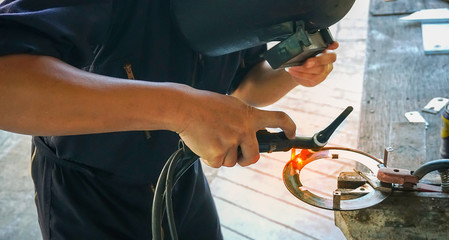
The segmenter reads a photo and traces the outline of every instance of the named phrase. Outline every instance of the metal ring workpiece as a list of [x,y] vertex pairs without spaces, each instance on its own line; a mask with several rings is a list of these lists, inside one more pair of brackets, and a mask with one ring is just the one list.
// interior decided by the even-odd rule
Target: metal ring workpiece
[[300,177],[301,171],[308,163],[322,159],[326,159],[330,160],[335,159],[344,160],[346,159],[357,162],[365,166],[376,176],[380,165],[383,164],[378,159],[372,156],[354,149],[345,148],[329,147],[330,148],[325,148],[313,153],[305,159],[298,160],[294,159],[290,160],[286,165],[283,171],[283,177],[284,183],[288,190],[296,197],[302,201],[319,208],[341,211],[348,210],[355,210],[370,207],[379,203],[388,197],[391,193],[375,190],[371,191],[365,195],[354,199],[341,199],[340,192],[334,192],[334,196],[332,199],[319,196],[307,190],[301,182]]

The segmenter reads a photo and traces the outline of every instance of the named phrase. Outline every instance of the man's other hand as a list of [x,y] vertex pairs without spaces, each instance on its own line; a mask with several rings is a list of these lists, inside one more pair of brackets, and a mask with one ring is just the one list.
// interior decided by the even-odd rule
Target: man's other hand
[[313,58],[309,58],[303,65],[294,67],[286,68],[286,71],[289,72],[293,79],[295,81],[299,84],[306,87],[313,87],[317,85],[326,79],[329,74],[333,69],[333,64],[336,60],[337,57],[335,53],[327,50],[334,50],[338,48],[339,44],[336,42],[334,42],[321,54]]

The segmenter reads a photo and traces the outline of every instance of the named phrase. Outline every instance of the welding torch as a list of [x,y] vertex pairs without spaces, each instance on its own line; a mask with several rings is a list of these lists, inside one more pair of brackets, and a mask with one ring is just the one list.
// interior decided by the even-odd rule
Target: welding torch
[[318,150],[325,146],[331,136],[337,128],[346,118],[352,111],[353,107],[349,106],[327,127],[323,130],[315,134],[311,137],[296,137],[292,139],[289,139],[286,137],[284,132],[271,133],[266,130],[261,130],[257,132],[257,138],[259,145],[259,153],[268,153],[282,151],[288,151],[293,148],[301,149],[305,149]]
[[[162,239],[161,224],[165,209],[166,210],[170,236],[174,240],[178,239],[174,217],[172,199],[172,188],[186,171],[197,161],[199,157],[180,141],[179,149],[168,159],[159,177],[156,187],[153,201],[152,220],[152,228],[153,240],[158,240]],[[256,133],[260,153],[268,153],[280,151],[287,151],[293,148],[304,149],[318,150],[325,146],[331,136],[337,128],[346,118],[352,112],[353,107],[349,106],[327,127],[323,130],[315,134],[311,137],[296,137],[292,139],[288,139],[284,132],[271,133],[266,130],[261,130]],[[241,154],[240,147],[238,153]],[[179,168],[176,167],[180,164]]]

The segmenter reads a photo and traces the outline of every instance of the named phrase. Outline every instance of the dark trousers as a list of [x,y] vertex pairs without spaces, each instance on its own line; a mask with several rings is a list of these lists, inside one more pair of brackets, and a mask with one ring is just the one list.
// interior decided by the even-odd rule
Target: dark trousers
[[[36,150],[32,163],[32,176],[35,186],[36,195],[35,200],[38,212],[39,222],[42,233],[44,239],[80,239],[84,240],[93,239],[97,240],[108,239],[151,239],[151,214],[153,194],[152,184],[127,181],[123,177],[64,160],[57,159],[42,142],[34,142],[33,146]],[[200,165],[196,164],[186,174],[184,182],[180,180],[174,191],[174,209],[179,239],[222,239],[219,221],[214,203]],[[170,239],[168,229],[165,224],[164,229],[166,239]],[[198,180],[199,173],[202,179]]]

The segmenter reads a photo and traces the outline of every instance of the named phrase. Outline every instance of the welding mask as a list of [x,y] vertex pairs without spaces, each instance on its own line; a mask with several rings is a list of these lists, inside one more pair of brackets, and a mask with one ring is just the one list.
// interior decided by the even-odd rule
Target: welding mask
[[280,42],[264,53],[264,57],[274,69],[300,65],[308,58],[316,55],[323,51],[334,41],[328,27],[342,19],[349,11],[356,0],[227,0],[172,0],[172,12],[179,29],[189,45],[196,51],[208,56],[218,56],[272,42]]

